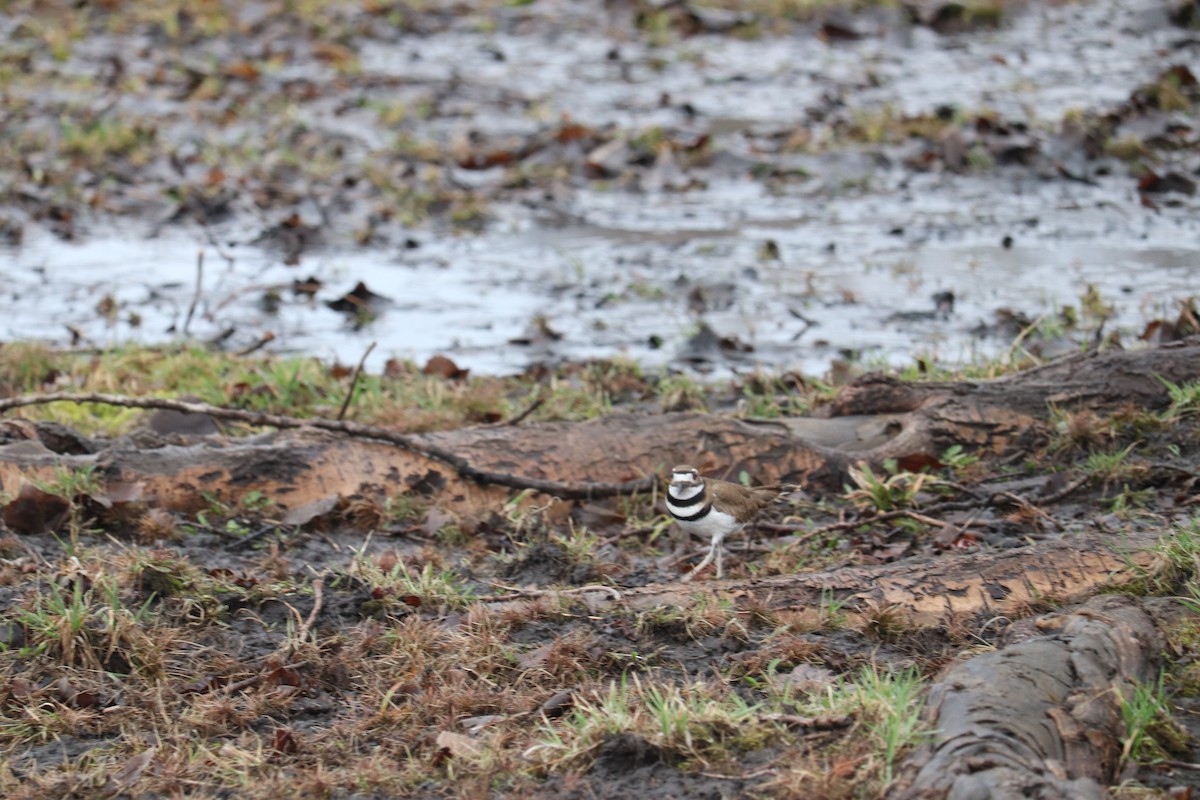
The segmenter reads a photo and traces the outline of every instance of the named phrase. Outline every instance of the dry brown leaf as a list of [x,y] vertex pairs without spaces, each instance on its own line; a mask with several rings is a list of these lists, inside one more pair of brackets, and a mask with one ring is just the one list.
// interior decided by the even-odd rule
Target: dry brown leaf
[[438,747],[452,756],[461,758],[477,755],[481,749],[480,744],[468,736],[449,731],[443,731],[437,736],[436,743]]
[[151,747],[146,750],[128,759],[120,772],[115,778],[117,784],[124,788],[128,788],[138,781],[152,762],[157,752],[157,747]]

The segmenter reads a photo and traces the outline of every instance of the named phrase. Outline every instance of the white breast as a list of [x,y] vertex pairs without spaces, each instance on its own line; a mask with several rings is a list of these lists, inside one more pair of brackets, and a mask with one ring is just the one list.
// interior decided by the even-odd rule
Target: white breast
[[[722,539],[742,527],[732,515],[713,508],[708,514],[699,520],[687,521],[676,519],[676,523],[688,534],[702,536],[710,539],[717,538]],[[699,510],[699,506],[682,507],[674,506],[668,497],[667,503],[669,510],[679,514],[693,514]]]

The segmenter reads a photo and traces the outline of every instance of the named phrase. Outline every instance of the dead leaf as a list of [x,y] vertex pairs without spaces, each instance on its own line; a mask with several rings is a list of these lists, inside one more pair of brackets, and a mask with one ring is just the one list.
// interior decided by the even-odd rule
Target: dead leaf
[[317,499],[289,511],[284,515],[281,521],[285,525],[294,525],[303,526],[315,519],[325,516],[337,508],[340,501],[339,495],[332,495]]
[[294,753],[298,751],[299,747],[294,731],[289,728],[277,728],[274,732],[272,740],[272,748],[277,752],[288,754]]
[[449,731],[443,731],[437,736],[436,743],[439,748],[450,756],[462,758],[477,755],[481,750],[479,743],[465,735]]
[[331,64],[336,67],[343,67],[353,62],[355,55],[353,50],[345,46],[336,43],[324,41],[314,41],[311,45],[312,55],[316,58]]
[[21,488],[17,498],[4,507],[2,518],[5,525],[17,533],[35,534],[57,531],[66,520],[72,506],[68,499],[44,491],[29,483],[25,483]]
[[422,526],[422,530],[427,536],[432,537],[436,536],[440,530],[449,525],[453,524],[457,521],[455,515],[436,507],[430,509]]
[[406,378],[415,372],[415,367],[409,364],[409,362],[391,358],[386,361],[383,370],[383,376],[390,379]]
[[471,717],[461,720],[460,724],[472,734],[476,733],[485,727],[494,723],[507,719],[504,715],[491,714]]
[[385,573],[390,573],[396,566],[399,562],[399,554],[393,549],[388,549],[375,558],[378,568]]
[[235,78],[248,81],[256,81],[260,76],[260,71],[254,64],[248,61],[243,60],[232,62],[224,67],[223,72],[226,77]]
[[157,747],[151,747],[146,750],[128,759],[122,769],[115,777],[115,782],[124,788],[128,788],[138,781],[152,762],[157,752]]
[[469,370],[460,368],[448,357],[441,355],[435,355],[426,362],[421,374],[440,377],[449,380],[465,379],[469,374]]
[[381,307],[390,303],[389,298],[371,291],[363,281],[359,281],[352,290],[336,300],[326,301],[326,306],[335,311],[351,315],[369,314],[376,313]]
[[539,709],[547,718],[555,718],[560,717],[573,707],[574,699],[574,692],[571,690],[563,690],[553,695],[541,704]]
[[829,669],[806,663],[801,663],[794,667],[791,672],[786,675],[773,676],[773,681],[777,683],[780,691],[792,691],[807,694],[817,694],[823,692],[836,681],[836,675]]
[[528,670],[535,669],[541,666],[545,661],[551,651],[552,645],[546,644],[524,653],[517,656],[518,665],[522,668]]

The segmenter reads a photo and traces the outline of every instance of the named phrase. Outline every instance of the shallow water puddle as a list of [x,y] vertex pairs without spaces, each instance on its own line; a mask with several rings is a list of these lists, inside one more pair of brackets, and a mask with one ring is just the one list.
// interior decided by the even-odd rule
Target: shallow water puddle
[[[372,369],[393,355],[422,361],[439,352],[478,372],[514,372],[534,361],[627,355],[652,366],[676,361],[701,318],[721,335],[737,337],[755,350],[704,368],[747,368],[756,363],[821,375],[842,350],[858,351],[871,363],[903,364],[924,353],[952,363],[1006,351],[1009,339],[979,332],[1002,307],[1036,318],[1075,305],[1085,284],[1092,283],[1116,313],[1105,329],[1137,332],[1147,319],[1175,314],[1175,302],[1195,293],[1199,259],[1194,223],[1184,220],[1137,237],[1124,225],[1110,235],[1048,223],[1048,233],[1018,229],[1010,249],[998,243],[1012,226],[962,227],[939,216],[940,234],[927,219],[926,230],[897,237],[864,220],[703,232],[665,237],[594,228],[490,235],[430,242],[402,254],[365,251],[328,252],[289,268],[259,248],[237,247],[232,265],[208,250],[202,292],[189,333],[208,340],[233,327],[227,346],[238,350],[273,332],[273,350],[308,352],[352,363],[373,340]],[[93,345],[170,339],[181,327],[195,293],[196,242],[175,236],[150,240],[95,239],[77,246],[40,236],[8,256],[6,312],[0,337],[68,343],[72,325]],[[360,329],[323,304],[349,291],[359,279],[392,302]],[[515,345],[539,314],[562,339]],[[324,283],[315,303],[291,294],[291,281],[312,276]],[[933,312],[935,292],[955,293],[954,313],[921,317],[911,312]],[[282,300],[277,314],[267,315],[259,304],[267,287],[277,287]],[[778,244],[780,260],[760,261],[758,252],[768,239]],[[96,309],[108,295],[117,303],[114,321]]]
[[[210,232],[167,226],[153,239],[131,230],[68,243],[31,231],[22,247],[0,251],[5,307],[0,337],[92,346],[177,337],[195,296],[197,249],[207,253],[191,336],[243,350],[273,334],[267,349],[355,361],[373,340],[372,370],[394,355],[422,361],[440,352],[475,372],[513,372],[539,361],[627,355],[651,366],[669,364],[721,372],[761,365],[820,374],[846,353],[872,364],[906,364],[919,354],[954,362],[1005,352],[1015,331],[989,332],[1001,308],[1035,322],[1075,305],[1089,283],[1114,312],[1103,331],[1122,329],[1126,341],[1150,318],[1174,315],[1178,303],[1198,293],[1200,218],[1189,195],[1146,206],[1128,173],[1066,179],[1026,164],[957,174],[912,168],[903,145],[828,142],[820,154],[780,147],[780,138],[802,129],[818,143],[834,135],[834,120],[881,114],[927,114],[948,106],[968,114],[988,111],[1041,132],[1044,152],[1059,146],[1053,132],[1070,109],[1111,109],[1173,61],[1181,31],[1166,24],[1159,4],[1138,0],[1031,7],[998,30],[948,37],[880,15],[860,17],[867,38],[830,45],[807,31],[748,41],[704,34],[656,48],[593,8],[553,2],[528,7],[529,22],[485,33],[464,23],[445,32],[361,42],[361,69],[390,99],[415,106],[439,87],[451,86],[421,129],[429,137],[528,135],[565,116],[594,129],[612,125],[632,135],[659,126],[713,137],[713,156],[676,177],[687,189],[673,192],[669,170],[646,169],[635,186],[569,175],[554,199],[496,190],[488,202],[493,221],[482,233],[452,237],[416,230],[413,247],[304,250],[299,266],[284,266],[280,254],[251,244],[261,230],[244,219]],[[356,140],[368,151],[392,135],[363,104],[331,116],[327,102],[291,109],[305,124]],[[359,328],[326,305],[360,282],[391,301]],[[682,360],[701,321],[738,346]],[[460,186],[501,186],[506,171],[445,167]],[[291,283],[312,276],[323,284],[315,300],[291,293]],[[764,163],[790,174],[776,183],[753,174]],[[935,315],[934,294],[953,292],[954,308]],[[280,294],[277,312],[263,310],[268,291]]]

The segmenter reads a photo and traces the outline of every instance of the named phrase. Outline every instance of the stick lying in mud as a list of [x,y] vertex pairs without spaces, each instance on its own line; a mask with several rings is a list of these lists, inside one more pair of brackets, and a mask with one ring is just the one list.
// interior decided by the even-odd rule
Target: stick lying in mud
[[241,422],[249,425],[285,429],[310,427],[340,433],[354,437],[381,441],[448,465],[463,477],[482,483],[536,491],[566,499],[594,499],[650,490],[659,479],[654,474],[621,483],[547,480],[485,470],[473,466],[462,457],[436,445],[421,443],[409,436],[382,428],[344,420],[308,419],[212,406],[207,404],[162,398],[134,397],[101,393],[51,393],[39,395],[23,395],[0,400],[0,414],[18,408],[57,402],[93,403],[133,408],[170,410],[183,413],[207,415],[219,419]]

